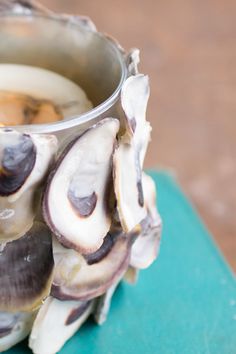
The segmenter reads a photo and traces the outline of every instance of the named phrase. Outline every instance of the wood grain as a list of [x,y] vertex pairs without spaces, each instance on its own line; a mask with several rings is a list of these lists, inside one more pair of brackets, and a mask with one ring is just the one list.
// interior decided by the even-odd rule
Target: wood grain
[[142,55],[142,71],[150,75],[152,91],[148,112],[148,116],[153,126],[152,142],[147,159],[146,167],[164,167],[174,173],[184,189],[194,202],[203,218],[234,270],[236,270],[236,220],[235,216],[236,204],[236,190],[235,186],[236,176],[236,64],[236,23],[235,18],[236,2],[232,0],[208,0],[204,1],[182,0],[177,1],[165,0],[156,1],[150,0],[143,1],[139,0],[101,0],[97,1],[77,0],[41,0],[44,4],[58,11],[89,15],[100,30],[110,33],[120,41],[125,48],[140,47]]

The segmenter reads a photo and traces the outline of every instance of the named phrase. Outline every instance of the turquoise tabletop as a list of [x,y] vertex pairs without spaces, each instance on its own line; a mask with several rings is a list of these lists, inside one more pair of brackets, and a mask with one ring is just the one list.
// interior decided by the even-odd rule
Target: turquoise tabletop
[[[216,248],[209,234],[192,207],[171,177],[163,173],[150,172],[158,187],[158,204],[164,225],[160,257],[149,269],[141,272],[136,287],[125,284],[120,285],[113,299],[112,307],[107,322],[101,327],[94,324],[92,320],[88,321],[81,329],[64,347],[60,354],[187,354],[236,354],[236,284],[234,276]],[[7,354],[25,354],[30,352],[24,343],[8,351]]]

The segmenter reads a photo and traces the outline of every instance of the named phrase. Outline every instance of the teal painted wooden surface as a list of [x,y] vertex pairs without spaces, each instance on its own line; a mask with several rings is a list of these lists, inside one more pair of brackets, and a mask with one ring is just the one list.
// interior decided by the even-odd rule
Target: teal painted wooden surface
[[[94,325],[92,320],[85,324],[78,333],[64,347],[60,354],[186,354],[236,354],[236,282],[227,265],[217,250],[208,233],[193,209],[171,177],[164,174],[151,172],[158,185],[158,203],[164,224],[164,229],[160,256],[154,265],[147,270],[141,272],[138,284],[134,287],[124,284],[119,287],[114,297],[110,314],[107,322],[101,327]],[[7,352],[7,354],[26,354],[31,352],[22,344]]]

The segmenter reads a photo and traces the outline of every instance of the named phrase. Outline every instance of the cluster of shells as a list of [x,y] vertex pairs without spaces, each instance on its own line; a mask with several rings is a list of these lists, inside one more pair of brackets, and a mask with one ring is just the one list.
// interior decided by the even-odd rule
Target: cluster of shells
[[138,51],[134,51],[129,57],[129,69],[130,75],[122,87],[120,102],[122,113],[120,118],[109,117],[101,120],[74,139],[59,154],[57,138],[53,135],[22,132],[12,129],[0,128],[0,351],[5,351],[29,335],[29,346],[35,354],[53,354],[59,351],[67,340],[74,334],[91,314],[97,323],[101,324],[106,320],[112,296],[118,284],[124,279],[131,283],[135,283],[138,271],[151,265],[158,253],[160,241],[161,222],[156,207],[156,196],[155,185],[151,178],[143,172],[143,163],[150,138],[151,128],[146,118],[146,109],[149,96],[149,86],[148,77],[137,72]]

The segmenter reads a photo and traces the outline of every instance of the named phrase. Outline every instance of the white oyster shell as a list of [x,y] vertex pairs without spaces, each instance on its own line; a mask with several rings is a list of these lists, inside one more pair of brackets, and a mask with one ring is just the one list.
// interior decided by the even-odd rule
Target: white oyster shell
[[35,313],[14,313],[0,312],[0,352],[6,351],[13,346],[20,342],[27,337],[31,330],[34,318],[35,318]]
[[29,346],[32,350],[34,354],[54,354],[60,351],[60,350],[69,338],[73,336],[76,332],[86,320],[92,311],[93,307],[93,302],[86,303],[75,301],[60,301],[49,296],[40,309],[35,320],[29,340]]
[[148,213],[146,219],[142,221],[141,226],[141,232],[133,244],[131,252],[130,265],[135,268],[140,269],[145,269],[151,265],[158,255],[160,246],[161,228],[162,224],[161,219],[156,208],[156,193],[155,184],[151,177],[144,173],[143,174],[143,179],[144,199],[145,207]]
[[67,246],[85,254],[96,251],[103,244],[103,239],[109,230],[111,223],[111,213],[109,210],[109,202],[110,184],[112,168],[112,157],[119,127],[119,120],[107,117],[86,131],[71,144],[66,148],[49,179],[49,183],[45,193],[43,207],[44,217],[48,225],[57,237],[58,241]]
[[[37,212],[37,208],[39,203],[39,197],[37,194],[38,189],[47,175],[49,169],[54,159],[57,149],[57,141],[56,137],[52,135],[34,134],[22,134],[13,130],[0,129],[0,172],[2,162],[7,150],[9,151],[9,160],[8,165],[12,167],[12,162],[17,164],[22,159],[20,163],[23,172],[31,156],[23,156],[24,152],[21,152],[20,142],[25,135],[31,142],[34,149],[33,166],[22,182],[13,193],[10,192],[5,195],[0,193],[0,242],[4,243],[18,238],[24,235],[29,229],[32,226],[34,218]],[[16,170],[14,177],[16,181],[20,173]],[[22,150],[25,150],[24,146],[22,144]],[[2,167],[3,175],[4,173],[4,167]],[[4,187],[0,189],[4,191]]]

